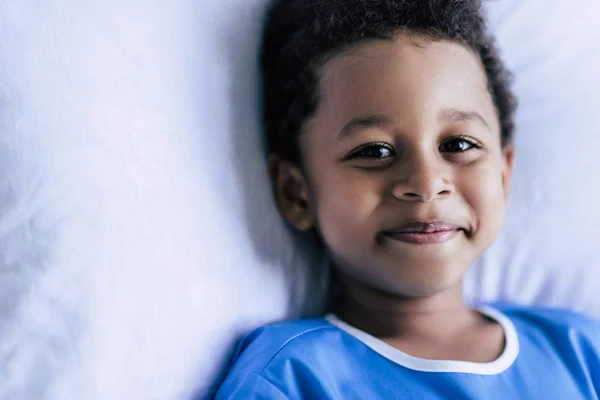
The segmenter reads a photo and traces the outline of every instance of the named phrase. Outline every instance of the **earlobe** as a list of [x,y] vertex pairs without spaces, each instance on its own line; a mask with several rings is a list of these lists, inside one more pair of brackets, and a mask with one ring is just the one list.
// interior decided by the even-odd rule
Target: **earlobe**
[[508,144],[503,147],[502,154],[502,164],[503,162],[502,171],[502,181],[505,197],[507,201],[510,195],[512,175],[514,164],[514,148],[512,144]]
[[308,183],[300,168],[289,162],[283,160],[275,155],[270,155],[268,160],[269,172],[275,197],[276,204],[283,217],[296,229],[300,231],[309,231],[313,226],[313,220],[309,192]]

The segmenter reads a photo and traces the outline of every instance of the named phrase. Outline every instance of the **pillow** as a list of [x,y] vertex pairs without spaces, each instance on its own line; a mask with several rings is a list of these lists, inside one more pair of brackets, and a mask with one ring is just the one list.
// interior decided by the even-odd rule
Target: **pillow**
[[44,2],[13,0],[0,2],[0,127],[0,308],[0,399],[53,399],[188,399],[208,393],[223,370],[232,347],[241,334],[259,324],[318,312],[324,283],[317,255],[306,251],[286,228],[274,209],[260,149],[260,133],[257,107],[256,52],[265,2],[231,1],[92,1]]
[[[234,343],[247,330],[269,321],[318,313],[322,305],[326,271],[320,256],[286,229],[273,206],[261,153],[256,57],[266,0],[218,0],[42,2],[11,0],[0,2],[0,127],[0,366],[0,399],[183,399],[207,397],[223,372]],[[600,10],[593,0],[556,4],[550,10],[542,0],[507,0],[486,4],[507,60],[516,74],[516,87],[521,103],[516,140],[518,155],[510,209],[503,234],[470,275],[465,289],[472,301],[501,299],[540,304],[566,305],[599,317],[600,306],[594,299],[600,275],[595,240],[600,217],[594,210],[595,181],[590,171],[599,166],[593,154],[599,126],[594,111],[600,103],[597,72],[600,41],[592,20]]]
[[600,170],[600,160],[597,151],[600,140],[600,120],[597,115],[600,102],[600,30],[593,28],[600,14],[600,3],[593,0],[580,0],[576,2],[553,2],[551,8],[545,0],[505,0],[487,2],[490,21],[508,65],[515,75],[515,88],[519,103],[515,137],[516,161],[511,195],[503,232],[470,274],[465,285],[467,296],[474,301],[504,300],[529,304],[568,307],[600,319],[600,252],[597,242],[600,235],[600,211],[596,205],[600,181],[595,172]]

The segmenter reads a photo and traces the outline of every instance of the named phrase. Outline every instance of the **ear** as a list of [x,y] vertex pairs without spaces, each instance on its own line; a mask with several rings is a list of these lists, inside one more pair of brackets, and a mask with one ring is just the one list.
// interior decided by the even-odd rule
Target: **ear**
[[514,163],[514,147],[511,142],[511,144],[506,144],[502,150],[502,180],[505,197],[506,202],[510,196],[512,175]]
[[296,229],[300,231],[307,231],[311,229],[314,223],[309,194],[309,187],[308,182],[300,168],[289,162],[283,160],[275,155],[270,155],[268,160],[269,168],[269,172],[271,179],[277,207],[284,218]]

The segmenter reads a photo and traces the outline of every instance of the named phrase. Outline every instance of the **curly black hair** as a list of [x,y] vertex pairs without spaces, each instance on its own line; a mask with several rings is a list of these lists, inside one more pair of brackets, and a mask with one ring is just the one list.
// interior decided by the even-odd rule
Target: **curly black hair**
[[298,140],[307,121],[311,119],[319,104],[319,83],[318,72],[328,59],[351,46],[363,41],[377,39],[390,40],[402,32],[419,35],[431,40],[450,40],[464,45],[479,55],[487,76],[489,91],[497,111],[501,128],[501,140],[503,145],[510,143],[513,135],[516,100],[511,90],[511,75],[503,63],[493,37],[488,31],[479,0],[276,0],[267,17],[261,53],[261,64],[263,84],[263,115],[269,152],[293,163],[302,163]]

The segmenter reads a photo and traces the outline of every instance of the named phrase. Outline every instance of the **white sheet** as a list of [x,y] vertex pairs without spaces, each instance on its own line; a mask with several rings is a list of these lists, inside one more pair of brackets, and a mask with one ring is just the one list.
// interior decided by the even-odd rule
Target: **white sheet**
[[259,151],[254,54],[263,6],[243,1],[229,3],[234,8],[215,13],[220,2],[191,1],[149,2],[136,0],[47,2],[12,0],[0,3],[0,91],[2,108],[0,150],[1,195],[0,244],[1,254],[0,399],[140,399],[188,399],[195,393],[205,393],[223,368],[227,353],[239,334],[260,323],[313,310],[315,301],[307,292],[308,265],[320,266],[293,248],[291,239],[273,208]]
[[[265,0],[173,0],[168,2],[132,0],[55,1],[7,0],[0,2],[0,316],[0,399],[100,399],[188,399],[194,393],[203,398],[223,369],[230,346],[239,334],[260,323],[318,310],[322,285],[319,259],[294,242],[273,209],[261,159],[257,107],[256,54]],[[511,300],[571,306],[599,317],[600,254],[595,247],[600,214],[595,210],[598,132],[600,38],[594,26],[600,11],[595,0],[559,2],[506,0],[491,3],[493,20],[510,65],[517,73],[517,88],[521,101],[517,139],[517,170],[509,218],[502,236],[471,276],[467,290],[471,298]]]
[[563,1],[548,2],[543,0],[504,0],[487,2],[492,23],[509,66],[515,74],[515,86],[520,105],[517,121],[516,144],[517,154],[512,195],[503,232],[498,240],[472,272],[466,290],[470,298],[487,301],[500,299],[530,304],[570,307],[600,320],[600,254],[598,243],[600,236],[600,210],[597,205],[600,188],[600,158],[597,153],[600,143],[600,31],[594,28],[600,15],[600,3],[593,0]]

